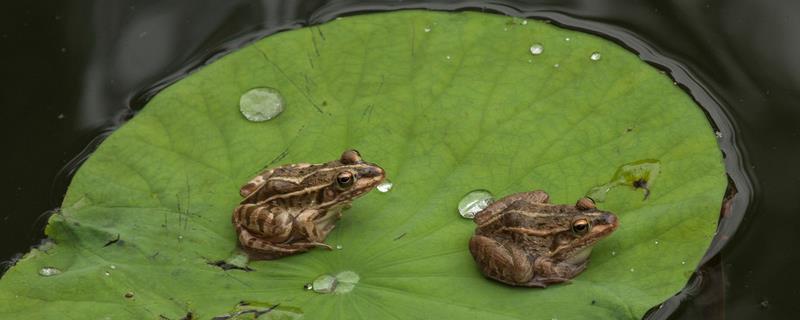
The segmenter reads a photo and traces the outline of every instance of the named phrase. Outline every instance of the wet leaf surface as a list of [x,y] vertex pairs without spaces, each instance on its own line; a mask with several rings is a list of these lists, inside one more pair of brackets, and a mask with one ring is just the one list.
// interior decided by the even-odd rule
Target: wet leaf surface
[[[726,181],[714,134],[701,110],[665,76],[620,47],[596,37],[557,28],[548,24],[488,14],[407,11],[351,17],[268,37],[221,59],[158,93],[134,119],[110,136],[75,175],[60,213],[52,217],[46,232],[56,245],[29,253],[0,280],[0,318],[159,318],[251,316],[269,317],[269,308],[310,319],[409,319],[422,315],[444,319],[567,319],[583,317],[635,318],[681,289],[713,236]],[[646,160],[659,162],[658,181],[634,181],[647,187],[648,197],[633,185],[609,189],[600,207],[620,215],[619,231],[597,245],[588,269],[571,283],[542,289],[511,288],[481,277],[466,247],[475,225],[459,216],[456,204],[470,190],[487,189],[497,196],[543,188],[555,203],[572,203],[594,187],[608,183],[622,165]],[[285,163],[330,161],[350,146],[359,150],[366,160],[383,165],[395,187],[388,193],[373,192],[355,202],[326,242],[342,250],[319,250],[274,261],[249,262],[250,271],[216,266],[232,257],[237,242],[229,217],[239,198],[237,189],[264,166]],[[239,110],[240,95],[260,86],[279,90],[286,105],[281,116],[262,123],[248,122]],[[322,274],[336,274],[352,270],[360,278],[349,293],[320,295],[303,287]],[[41,277],[42,268],[58,269],[60,273]],[[539,55],[530,53],[533,43],[543,46]],[[597,51],[603,59],[590,58]]]

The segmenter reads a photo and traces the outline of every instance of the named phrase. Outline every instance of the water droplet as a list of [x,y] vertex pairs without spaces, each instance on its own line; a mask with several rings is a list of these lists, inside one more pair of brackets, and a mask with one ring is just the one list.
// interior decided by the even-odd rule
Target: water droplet
[[429,26],[427,26],[422,30],[427,33],[431,31],[433,29]]
[[571,38],[567,37],[563,40],[567,41],[571,41]]
[[113,265],[108,266],[112,269],[116,269],[116,267],[117,266]]
[[528,20],[523,20],[522,23],[522,25],[527,25],[528,24]]
[[612,251],[611,254],[612,256],[616,256],[617,252],[616,251]]
[[591,188],[585,195],[597,202],[604,202],[608,192],[617,187],[626,185],[638,189],[644,189],[644,200],[650,195],[650,190],[656,178],[660,172],[660,161],[652,159],[646,159],[624,164],[619,167],[609,182]]
[[389,192],[393,188],[393,184],[390,180],[386,179],[376,187],[377,190],[383,193],[385,193]]
[[543,53],[543,46],[539,43],[534,43],[530,48],[530,52],[534,55],[539,55]]
[[110,276],[110,272],[107,271],[105,272],[104,273],[105,276]]
[[450,60],[451,58],[450,54],[449,56],[448,54],[446,57],[447,60]]
[[336,247],[337,250],[339,250],[343,249],[343,246],[341,244],[337,244]]
[[532,63],[532,59],[528,59],[528,63]]
[[715,131],[715,136],[718,138],[722,138],[723,136],[721,132],[719,131]]
[[762,309],[766,309],[769,308],[769,301],[765,299],[763,299],[759,304],[759,305]]
[[178,237],[178,240],[182,240],[183,238],[183,236],[182,235],[178,235],[177,239]]
[[488,190],[473,190],[466,194],[458,203],[458,210],[461,216],[468,219],[473,219],[476,214],[484,209],[494,201],[493,195]]
[[684,265],[686,264],[686,261],[681,261],[681,264]]
[[66,116],[62,113],[61,113],[57,116],[57,120],[58,118],[59,120],[64,118]]
[[134,297],[134,293],[132,292],[128,292],[126,293],[125,293],[124,297],[126,298],[130,298],[129,299]]
[[[359,275],[357,273],[350,271],[343,271],[334,276],[329,274],[325,274],[318,277],[310,284],[312,290],[318,293],[333,293],[340,294],[349,292],[353,290],[360,279]],[[305,288],[308,289],[308,283]]]
[[337,281],[338,279],[338,284],[336,288],[335,293],[340,294],[349,292],[353,290],[360,279],[360,277],[357,273],[350,271],[343,271],[336,275]]
[[306,290],[313,290],[313,284],[311,283],[306,283],[303,288]]
[[259,122],[269,120],[279,115],[284,109],[285,102],[281,94],[275,89],[266,87],[250,89],[240,97],[240,111],[249,121]]
[[557,63],[555,64],[554,65],[555,68],[559,68],[560,66],[561,65]]
[[504,27],[504,31],[508,31],[508,27]]
[[38,275],[46,277],[58,275],[62,273],[62,271],[54,267],[43,267],[38,271]]
[[630,272],[635,272],[635,269],[634,268],[630,268]]
[[318,293],[330,293],[334,291],[337,283],[336,279],[333,275],[325,274],[318,277],[313,281],[312,286],[313,290]]
[[594,52],[590,55],[590,59],[594,61],[597,61],[601,59],[602,55],[598,52]]
[[657,240],[655,240],[654,243],[655,245],[659,245],[659,241]]

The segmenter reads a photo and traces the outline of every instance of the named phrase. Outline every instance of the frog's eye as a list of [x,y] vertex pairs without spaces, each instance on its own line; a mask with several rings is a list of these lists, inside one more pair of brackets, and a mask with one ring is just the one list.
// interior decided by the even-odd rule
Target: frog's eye
[[353,185],[355,178],[352,173],[348,171],[344,171],[344,172],[339,173],[336,178],[336,183],[338,187],[344,189],[349,187]]
[[590,223],[585,219],[579,219],[581,220],[576,220],[572,225],[572,230],[575,234],[579,234],[580,235],[586,233],[590,228]]

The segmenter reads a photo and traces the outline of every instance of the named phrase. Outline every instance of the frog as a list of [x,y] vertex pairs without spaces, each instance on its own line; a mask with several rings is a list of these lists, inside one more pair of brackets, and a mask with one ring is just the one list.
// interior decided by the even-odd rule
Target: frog
[[317,164],[303,163],[288,164],[263,170],[240,188],[239,193],[243,198],[233,211],[232,219],[239,245],[251,260],[270,260],[308,251],[319,246],[331,251],[332,247],[324,242],[326,238],[342,215],[342,211],[349,208],[353,200],[364,195],[385,180],[385,171],[378,165],[364,161],[357,150],[351,149],[343,152],[339,158],[330,162]]
[[553,284],[568,282],[586,269],[592,248],[596,243],[612,234],[617,228],[619,223],[616,215],[610,212],[597,209],[594,201],[586,197],[580,198],[575,205],[550,204],[548,194],[541,189],[509,195],[491,204],[475,215],[474,222],[477,226],[473,235],[469,241],[469,250],[484,277],[512,286],[544,288]]

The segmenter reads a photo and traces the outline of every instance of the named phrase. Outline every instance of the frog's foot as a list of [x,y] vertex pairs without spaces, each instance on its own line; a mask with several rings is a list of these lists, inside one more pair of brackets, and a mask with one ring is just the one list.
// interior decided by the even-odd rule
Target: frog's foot
[[334,249],[329,245],[325,243],[311,241],[313,242],[301,242],[293,243],[293,245],[308,247],[321,247],[326,249],[330,251]]
[[536,277],[522,286],[533,287],[544,288],[551,284],[562,283],[567,283],[567,284],[571,283],[570,279],[557,277],[552,277],[542,278]]
[[479,235],[474,235],[470,241],[469,248],[475,260],[481,269],[482,273],[486,276],[504,283],[517,286],[524,285],[533,278],[534,274],[533,265],[529,260],[527,254],[523,251],[515,246],[506,247],[491,238]]

